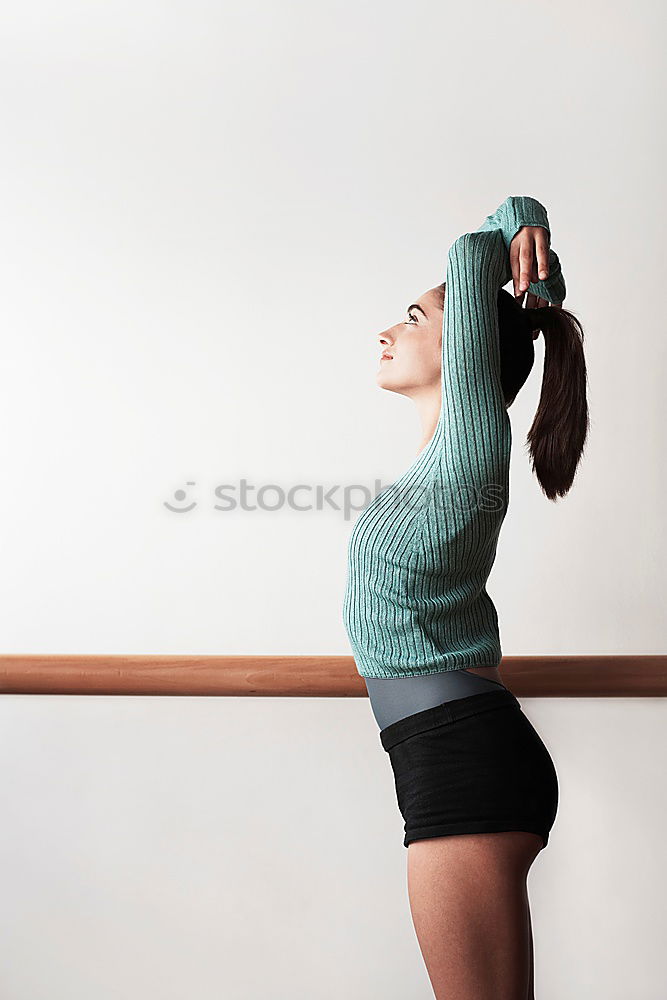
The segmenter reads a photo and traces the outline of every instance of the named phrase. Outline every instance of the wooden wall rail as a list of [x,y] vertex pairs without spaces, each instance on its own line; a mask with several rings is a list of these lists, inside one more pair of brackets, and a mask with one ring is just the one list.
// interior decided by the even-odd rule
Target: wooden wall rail
[[[22,655],[0,655],[0,694],[142,695],[213,696],[366,697],[365,681],[358,675],[352,656],[180,655]],[[584,655],[580,656],[509,656],[502,659],[501,672],[504,681],[517,697],[667,697],[667,655],[628,655],[612,656]]]

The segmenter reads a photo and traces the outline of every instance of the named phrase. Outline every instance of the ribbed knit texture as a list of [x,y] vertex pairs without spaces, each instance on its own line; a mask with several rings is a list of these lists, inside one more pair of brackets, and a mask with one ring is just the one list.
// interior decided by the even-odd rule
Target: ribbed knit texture
[[[497,292],[512,278],[508,247],[522,225],[543,226],[551,239],[546,209],[531,197],[509,197],[475,232],[461,235],[448,250],[441,359],[442,403],[438,423],[431,440],[404,474],[370,502],[355,522],[348,545],[348,576],[343,605],[343,618],[359,674],[368,677],[404,677],[469,667],[498,666],[502,658],[497,612],[485,588],[495,557],[499,532],[508,507],[511,427],[501,388]],[[558,304],[565,298],[565,285],[558,257],[550,247],[548,279],[530,284],[529,292]]]

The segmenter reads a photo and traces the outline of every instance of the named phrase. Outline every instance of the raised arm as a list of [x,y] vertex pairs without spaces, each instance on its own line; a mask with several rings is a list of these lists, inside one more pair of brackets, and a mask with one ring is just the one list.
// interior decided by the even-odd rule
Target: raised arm
[[[511,444],[511,427],[502,392],[497,298],[499,290],[512,278],[509,254],[510,242],[523,225],[542,226],[549,231],[547,212],[533,197],[510,197],[477,230],[459,237],[448,251],[442,345],[442,417],[444,422],[443,461],[449,483],[456,492],[482,504],[484,495],[495,493],[507,504],[509,498],[509,467]],[[558,258],[550,253],[551,267],[547,280],[531,283],[529,291],[549,301],[560,302],[564,297],[564,283]]]

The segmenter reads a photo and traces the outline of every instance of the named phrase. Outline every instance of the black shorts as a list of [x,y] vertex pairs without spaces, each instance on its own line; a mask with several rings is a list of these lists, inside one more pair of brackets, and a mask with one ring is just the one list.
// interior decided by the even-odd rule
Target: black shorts
[[416,840],[454,834],[509,831],[525,831],[540,834],[545,848],[557,813],[559,792],[557,773],[549,751],[524,713],[518,700],[508,689],[486,692],[450,701],[405,717],[381,730],[380,739],[391,760],[399,809],[405,822],[404,847]]

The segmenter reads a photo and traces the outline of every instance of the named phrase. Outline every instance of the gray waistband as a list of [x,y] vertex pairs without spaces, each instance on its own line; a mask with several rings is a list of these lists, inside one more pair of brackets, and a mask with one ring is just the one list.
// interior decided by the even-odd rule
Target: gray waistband
[[437,729],[466,718],[501,709],[521,709],[520,703],[510,690],[505,687],[496,686],[494,690],[479,692],[473,697],[452,700],[419,712],[397,721],[380,731],[380,742],[385,750],[389,751],[399,744],[418,734],[422,734],[430,730]]
[[405,717],[446,702],[493,690],[507,690],[503,684],[461,668],[453,671],[445,671],[433,674],[398,678],[364,678],[368,692],[372,711],[381,730]]

